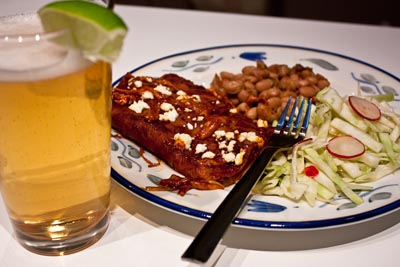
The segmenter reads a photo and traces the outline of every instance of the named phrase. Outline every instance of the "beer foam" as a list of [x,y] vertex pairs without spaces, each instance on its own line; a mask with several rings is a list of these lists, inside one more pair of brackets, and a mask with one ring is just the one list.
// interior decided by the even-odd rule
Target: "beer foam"
[[75,72],[87,67],[91,64],[88,60],[84,59],[79,51],[73,50],[56,44],[47,38],[49,34],[43,33],[43,29],[38,15],[33,13],[4,17],[0,18],[0,81],[27,81],[49,79]]

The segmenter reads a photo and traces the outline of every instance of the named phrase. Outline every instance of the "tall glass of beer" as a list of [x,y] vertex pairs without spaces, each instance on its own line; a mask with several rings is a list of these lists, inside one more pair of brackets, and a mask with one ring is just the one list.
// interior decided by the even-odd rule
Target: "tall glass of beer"
[[57,45],[55,39],[63,37],[64,31],[43,33],[38,16],[34,13],[16,15],[0,18],[0,190],[18,241],[30,251],[44,255],[62,255],[72,253],[87,247],[97,241],[105,232],[109,223],[110,165],[110,117],[111,69],[110,64],[101,61],[93,62],[85,59],[79,51]]

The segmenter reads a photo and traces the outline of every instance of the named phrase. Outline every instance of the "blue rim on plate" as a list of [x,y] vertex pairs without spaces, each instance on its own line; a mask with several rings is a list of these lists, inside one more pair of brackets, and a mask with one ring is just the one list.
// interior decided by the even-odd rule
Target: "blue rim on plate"
[[[400,197],[398,199],[384,205],[362,212],[329,218],[314,220],[291,221],[285,220],[273,221],[242,218],[238,217],[234,220],[233,224],[237,226],[252,227],[263,229],[306,229],[332,227],[344,225],[359,222],[392,212],[400,208]],[[360,64],[387,76],[400,84],[400,79],[394,75],[378,67],[355,58],[331,52],[318,49],[295,46],[276,44],[235,44],[233,45],[217,46],[187,51],[169,55],[149,62],[132,70],[131,73],[135,73],[163,61],[197,53],[230,48],[274,48],[290,49],[298,51],[304,51],[331,56]],[[138,186],[122,175],[112,166],[111,174],[114,180],[132,193],[152,203],[184,215],[188,215],[195,218],[204,219],[209,218],[212,214],[208,212],[193,208],[188,207],[163,198],[145,190]],[[364,81],[367,86],[376,86],[378,93],[381,93],[377,86],[368,77]],[[352,80],[361,81],[352,73]],[[113,83],[113,87],[118,83],[120,78]],[[396,97],[395,101],[399,101],[400,99]],[[398,185],[396,180],[396,187]]]

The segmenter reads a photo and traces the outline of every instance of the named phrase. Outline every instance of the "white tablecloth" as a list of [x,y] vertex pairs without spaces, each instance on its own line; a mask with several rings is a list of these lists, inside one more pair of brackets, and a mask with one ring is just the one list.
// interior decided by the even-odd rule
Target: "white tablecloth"
[[[117,5],[116,10],[124,19],[130,28],[121,57],[114,66],[114,78],[119,77],[129,70],[160,57],[179,52],[206,47],[232,44],[255,43],[268,43],[294,45],[321,49],[351,56],[379,67],[398,77],[400,76],[400,29],[396,28],[266,17],[139,7]],[[0,200],[0,266],[64,267],[75,266],[193,266],[179,258],[203,223],[202,221],[171,212],[140,199],[113,183],[112,198],[112,218],[110,227],[104,237],[97,243],[88,249],[72,255],[57,257],[40,256],[26,251],[15,241],[2,200]],[[326,267],[349,266],[379,266],[392,267],[399,266],[398,258],[400,239],[400,211],[392,213],[372,220],[338,229],[327,229],[320,231],[307,231],[294,233],[274,231],[263,235],[261,241],[255,233],[231,229],[227,232],[224,244],[228,246],[214,266],[322,266]],[[312,249],[292,250],[289,244],[285,250],[273,249],[281,246],[278,242],[293,242],[293,247],[298,248],[302,240],[319,244]],[[1,1],[0,6],[0,16],[13,6],[13,1]],[[41,4],[41,0],[33,0],[26,4],[35,8]],[[335,244],[335,239],[342,241]]]

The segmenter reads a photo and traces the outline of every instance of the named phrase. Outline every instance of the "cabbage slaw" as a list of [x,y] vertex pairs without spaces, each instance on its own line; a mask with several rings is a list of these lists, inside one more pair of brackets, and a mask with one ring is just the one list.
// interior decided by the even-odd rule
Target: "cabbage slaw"
[[[359,196],[358,192],[372,189],[371,182],[378,180],[400,169],[400,115],[395,112],[388,102],[392,101],[394,97],[390,94],[377,96],[362,96],[358,91],[357,95],[366,99],[378,106],[381,112],[380,120],[373,121],[367,120],[356,113],[348,103],[348,96],[341,96],[334,88],[328,87],[319,92],[316,97],[319,103],[313,105],[309,128],[305,139],[289,149],[281,150],[277,152],[266,167],[262,176],[254,189],[256,193],[267,195],[275,195],[285,197],[295,201],[305,200],[311,206],[315,206],[317,200],[334,204],[338,196],[345,196],[357,205],[363,203],[363,199]],[[359,157],[348,159],[340,158],[332,155],[327,151],[326,146],[332,137],[346,135],[354,136],[365,145],[365,152]],[[310,175],[306,170],[311,167],[317,171]]]

